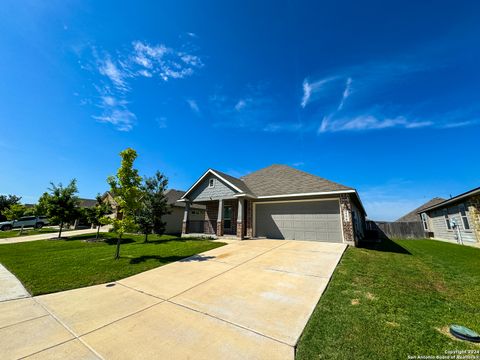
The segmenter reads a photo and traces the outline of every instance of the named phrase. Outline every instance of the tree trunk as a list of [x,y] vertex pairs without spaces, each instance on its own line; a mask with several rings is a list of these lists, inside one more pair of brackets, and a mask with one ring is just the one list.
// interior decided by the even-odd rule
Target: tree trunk
[[145,243],[149,242],[148,241],[148,233],[143,234],[145,235],[144,242]]
[[60,224],[60,226],[58,238],[61,238],[62,231],[63,225],[63,220]]
[[97,228],[96,240],[98,240],[99,236],[100,226],[99,224]]
[[120,258],[120,248],[121,240],[121,236],[118,236],[117,240],[116,249],[115,258],[116,260]]

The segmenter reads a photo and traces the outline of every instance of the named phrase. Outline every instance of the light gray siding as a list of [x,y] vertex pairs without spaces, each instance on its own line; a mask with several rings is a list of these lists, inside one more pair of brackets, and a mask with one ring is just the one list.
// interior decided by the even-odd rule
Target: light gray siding
[[[166,223],[165,228],[165,234],[180,234],[182,231],[182,225],[184,213],[184,208],[177,206],[171,206],[171,213],[164,216],[162,219]],[[192,220],[204,220],[205,215],[204,214],[204,210],[192,209],[190,210],[189,219]]]
[[[215,176],[212,175],[207,177],[200,183],[196,187],[188,196],[191,201],[205,201],[232,198],[237,192],[235,191],[229,186]],[[209,187],[209,182],[212,178],[214,182],[214,187]]]
[[338,200],[325,200],[322,201],[282,202],[260,203],[255,203],[255,232],[257,237],[264,237],[278,239],[323,241],[330,242],[343,242],[339,205]]
[[[458,242],[460,236],[463,242],[476,242],[476,237],[473,230],[473,222],[470,214],[467,208],[464,209],[471,229],[465,229],[462,217],[460,213],[459,205],[453,205],[448,207],[433,210],[427,213],[429,220],[429,231],[432,231],[434,238]],[[451,222],[454,218],[458,228],[456,229],[448,229],[446,222],[444,208],[446,211]]]

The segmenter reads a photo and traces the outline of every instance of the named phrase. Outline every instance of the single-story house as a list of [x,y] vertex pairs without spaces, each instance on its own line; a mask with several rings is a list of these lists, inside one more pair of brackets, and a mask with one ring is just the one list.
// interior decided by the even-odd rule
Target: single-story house
[[470,244],[480,244],[480,187],[479,187],[424,209],[419,212],[425,231],[429,233],[431,237],[438,239]]
[[[166,223],[165,228],[165,234],[181,234],[182,230],[182,226],[184,214],[186,203],[182,201],[179,201],[185,193],[184,191],[172,189],[169,189],[164,193],[167,198],[167,202],[170,206],[170,214],[165,215],[162,219]],[[203,220],[205,216],[205,206],[200,204],[191,204],[189,211],[189,218],[193,221]]]
[[395,221],[396,222],[421,222],[421,220],[420,213],[425,209],[438,204],[446,200],[446,199],[438,197],[435,197],[423,204],[417,208],[404,215]]
[[[366,213],[356,190],[351,188],[299,170],[285,165],[272,165],[239,178],[234,177],[213,169],[208,169],[185,193],[180,200],[186,204],[184,213],[182,235],[196,233],[218,236],[234,236],[239,239],[250,238],[263,238],[320,241],[356,244],[364,238],[365,219]],[[205,216],[202,221],[191,219],[189,215],[190,206],[200,204],[206,207]]]
[[[180,190],[169,189],[164,192],[167,199],[167,204],[170,205],[170,214],[168,214],[163,217],[163,221],[165,221],[165,234],[180,234],[182,231],[182,225],[185,207],[185,202],[179,201],[185,192]],[[121,218],[122,214],[121,210],[111,193],[107,190],[102,197],[103,201],[111,205],[112,211],[111,217],[116,218]],[[189,215],[192,220],[204,220],[205,205],[196,204],[191,206]]]

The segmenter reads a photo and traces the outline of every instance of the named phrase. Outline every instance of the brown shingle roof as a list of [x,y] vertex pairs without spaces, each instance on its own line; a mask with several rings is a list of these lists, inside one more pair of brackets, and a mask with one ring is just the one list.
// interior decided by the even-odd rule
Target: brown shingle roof
[[419,212],[423,211],[422,210],[427,208],[438,204],[446,200],[444,199],[439,197],[435,197],[407,214],[396,220],[396,222],[418,222],[420,221],[420,217]]
[[328,180],[285,165],[272,165],[242,177],[241,179],[251,193],[257,196],[265,196],[282,195],[303,193],[324,192],[350,190],[354,189]]

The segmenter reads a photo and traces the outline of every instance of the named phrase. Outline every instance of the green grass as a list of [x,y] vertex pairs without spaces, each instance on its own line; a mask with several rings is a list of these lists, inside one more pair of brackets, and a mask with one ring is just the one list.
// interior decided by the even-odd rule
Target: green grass
[[21,229],[15,229],[8,231],[0,231],[0,239],[5,238],[9,238],[21,236],[36,235],[40,234],[58,232],[58,229],[54,229],[46,227],[45,228],[37,229],[29,228],[24,230],[22,234],[20,234]]
[[95,236],[90,234],[74,237],[63,240],[49,240],[0,245],[0,262],[20,279],[30,293],[37,295],[55,292],[118,280],[186,257],[224,245],[223,243],[208,241],[209,240],[179,238],[171,236],[149,236],[150,243],[142,244],[143,236],[135,235],[126,235],[121,246],[120,259],[114,260],[116,239],[112,233],[102,234],[106,241],[99,243],[82,241]]
[[331,281],[310,319],[298,344],[297,359],[407,359],[407,355],[444,355],[446,350],[463,349],[473,349],[480,350],[480,346],[452,339],[448,334],[448,326],[453,323],[462,324],[480,332],[480,249],[429,240],[395,240],[373,245],[368,248],[348,248]]

